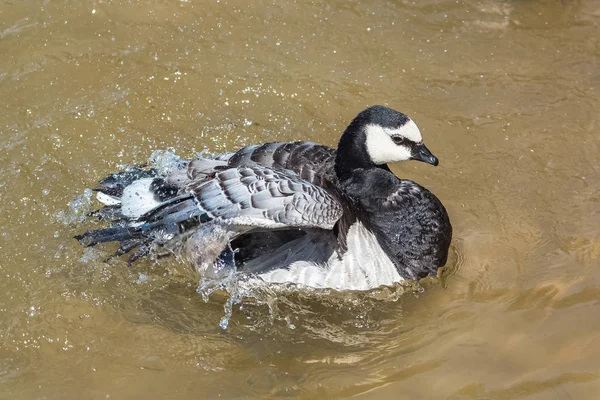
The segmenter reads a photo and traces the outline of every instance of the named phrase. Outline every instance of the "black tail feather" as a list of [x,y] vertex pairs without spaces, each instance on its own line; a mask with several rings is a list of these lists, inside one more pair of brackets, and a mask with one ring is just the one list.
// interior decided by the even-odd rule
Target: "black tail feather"
[[107,205],[97,210],[88,213],[86,217],[93,217],[97,218],[102,221],[116,221],[122,219],[123,217],[121,213],[121,208],[120,203],[116,205]]
[[150,244],[145,243],[140,245],[134,253],[129,257],[128,261],[128,265],[132,264],[139,259],[144,257],[148,255],[150,252],[151,247]]
[[118,257],[124,254],[128,253],[137,247],[141,246],[144,242],[138,239],[131,239],[127,240],[120,241],[120,245],[118,249],[113,255],[113,257]]
[[119,247],[109,259],[135,251],[128,260],[129,264],[149,254],[152,247],[165,245],[172,238],[189,230],[210,219],[203,210],[199,208],[192,194],[187,193],[167,199],[163,204],[134,220],[128,220],[120,214],[120,205],[108,206],[90,214],[104,220],[112,221],[112,225],[106,228],[87,231],[74,237],[82,244],[87,247],[94,246],[100,243],[109,242],[119,242]]
[[96,230],[90,230],[74,237],[83,245],[87,247],[94,246],[99,243],[117,241],[121,242],[131,240],[140,239],[144,237],[144,234],[136,227],[134,228],[126,226],[114,226]]

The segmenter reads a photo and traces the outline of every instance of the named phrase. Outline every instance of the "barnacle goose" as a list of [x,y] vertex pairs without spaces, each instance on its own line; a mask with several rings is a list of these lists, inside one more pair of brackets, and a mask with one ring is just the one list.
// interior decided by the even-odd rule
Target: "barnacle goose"
[[397,178],[386,163],[409,160],[418,160],[437,166],[438,160],[423,143],[421,134],[416,124],[404,114],[383,106],[373,106],[361,112],[350,124],[341,137],[337,150],[311,142],[280,142],[246,147],[236,152],[209,158],[182,160],[164,175],[155,170],[132,167],[103,179],[96,189],[98,199],[106,206],[93,214],[112,223],[108,228],[88,231],[76,237],[83,245],[92,246],[102,242],[119,241],[118,256],[136,250],[130,258],[130,262],[148,254],[174,253],[184,255],[204,277],[217,279],[233,272],[252,274],[266,282],[298,284],[318,288],[331,288],[341,290],[365,290],[409,279],[417,279],[433,274],[446,263],[452,232],[452,228],[445,208],[435,195],[415,182]]

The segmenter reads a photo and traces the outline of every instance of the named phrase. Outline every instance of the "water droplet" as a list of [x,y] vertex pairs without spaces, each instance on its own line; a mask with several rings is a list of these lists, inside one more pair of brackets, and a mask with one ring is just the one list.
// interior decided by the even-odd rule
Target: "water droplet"
[[229,317],[227,316],[223,316],[220,321],[219,326],[224,330],[226,330],[228,326],[229,321]]
[[138,280],[136,280],[137,285],[138,284],[141,284],[147,281],[148,281],[148,277],[144,274],[140,273],[139,276]]
[[289,316],[287,316],[283,319],[286,321],[288,328],[294,330],[292,329],[296,329],[296,327],[291,321]]

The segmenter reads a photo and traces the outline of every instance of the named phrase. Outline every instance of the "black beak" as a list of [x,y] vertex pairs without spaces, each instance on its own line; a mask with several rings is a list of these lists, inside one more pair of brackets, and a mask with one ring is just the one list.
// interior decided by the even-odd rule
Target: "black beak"
[[413,150],[413,154],[412,159],[428,163],[436,167],[439,163],[438,159],[434,156],[424,144],[418,144]]

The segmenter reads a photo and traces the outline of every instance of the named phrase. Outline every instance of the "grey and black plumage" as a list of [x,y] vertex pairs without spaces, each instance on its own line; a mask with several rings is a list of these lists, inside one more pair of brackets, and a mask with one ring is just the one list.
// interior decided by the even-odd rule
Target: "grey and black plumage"
[[104,179],[97,188],[98,199],[106,205],[94,214],[111,222],[108,228],[89,231],[76,237],[83,244],[90,245],[117,240],[121,245],[116,255],[132,252],[131,261],[152,252],[178,252],[187,256],[194,268],[208,278],[235,271],[253,274],[268,282],[291,283],[324,288],[364,290],[408,279],[417,279],[433,274],[446,263],[452,230],[446,210],[435,195],[413,181],[400,179],[389,170],[386,163],[414,159],[437,165],[438,161],[423,144],[421,134],[414,122],[404,114],[383,106],[374,106],[363,111],[354,119],[342,135],[337,150],[311,142],[280,142],[246,147],[234,153],[176,163],[164,176],[152,169],[133,167]]

